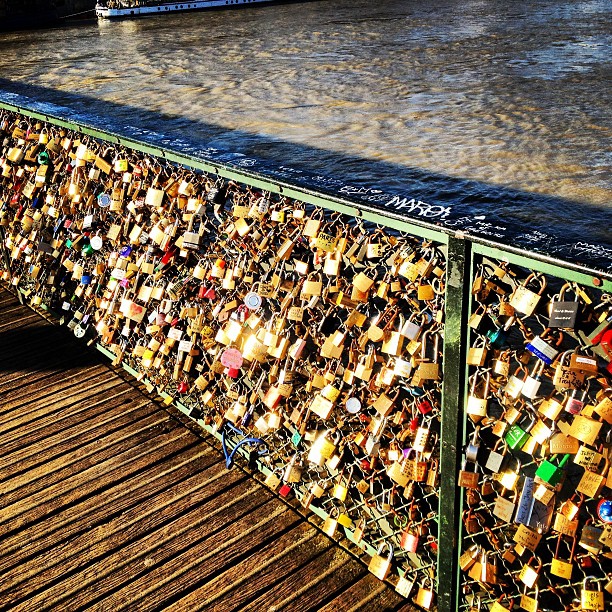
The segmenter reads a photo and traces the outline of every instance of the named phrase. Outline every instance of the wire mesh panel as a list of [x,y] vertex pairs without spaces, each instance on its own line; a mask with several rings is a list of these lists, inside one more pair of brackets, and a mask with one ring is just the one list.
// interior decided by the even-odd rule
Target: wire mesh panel
[[33,306],[51,309],[74,334],[96,343],[169,403],[176,402],[194,419],[220,436],[229,467],[239,448],[264,472],[266,485],[284,497],[316,511],[321,528],[333,539],[342,534],[369,553],[368,568],[382,580],[394,574],[398,591],[425,609],[434,609],[438,534],[442,357],[444,341],[445,245],[284,197],[277,193],[196,171],[13,113],[5,113],[0,123],[3,137],[1,190],[5,256],[3,278],[21,291]]
[[525,610],[601,610],[610,605],[610,590],[612,515],[610,460],[612,412],[610,381],[612,295],[594,287],[486,257],[476,258],[469,323],[470,341],[467,363],[469,369],[466,404],[466,443],[458,482],[464,491],[462,522],[463,533],[460,559],[463,609],[490,609],[497,612],[514,606]]

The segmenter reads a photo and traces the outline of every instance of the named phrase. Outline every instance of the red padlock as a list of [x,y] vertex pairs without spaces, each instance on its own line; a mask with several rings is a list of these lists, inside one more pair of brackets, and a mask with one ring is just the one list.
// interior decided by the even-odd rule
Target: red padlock
[[601,337],[600,342],[601,347],[604,351],[609,359],[612,360],[612,329],[608,329]]
[[426,400],[421,400],[417,403],[417,407],[421,414],[425,415],[429,413],[434,409],[429,401],[429,400],[424,399]]
[[203,298],[207,299],[214,300],[216,299],[216,293],[213,285],[209,288],[205,290]]
[[183,394],[187,393],[189,390],[189,385],[187,381],[182,381],[178,383],[177,388],[178,393]]
[[281,486],[281,487],[278,492],[278,494],[282,497],[288,497],[290,494],[292,490],[291,485],[287,483],[286,483]]

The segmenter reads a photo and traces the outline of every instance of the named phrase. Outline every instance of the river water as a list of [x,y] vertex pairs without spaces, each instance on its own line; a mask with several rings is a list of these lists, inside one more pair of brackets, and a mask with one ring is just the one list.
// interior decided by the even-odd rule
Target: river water
[[321,0],[302,3],[161,16],[109,23],[86,22],[49,30],[0,34],[0,89],[48,101],[124,126],[137,126],[193,142],[340,179],[337,183],[415,198],[449,207],[456,218],[477,212],[497,224],[544,235],[550,228],[574,242],[604,245],[598,254],[612,259],[612,210],[611,93],[612,3],[605,0],[570,1]]

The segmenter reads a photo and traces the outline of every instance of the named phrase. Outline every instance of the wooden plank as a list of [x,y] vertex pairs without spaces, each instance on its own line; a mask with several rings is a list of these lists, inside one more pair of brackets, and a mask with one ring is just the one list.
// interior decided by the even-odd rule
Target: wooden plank
[[144,470],[116,483],[104,491],[103,495],[93,496],[67,507],[48,519],[6,538],[3,542],[4,557],[0,557],[0,571],[4,571],[10,567],[17,567],[24,560],[41,551],[50,550],[88,530],[105,523],[135,507],[142,505],[150,507],[158,495],[175,490],[191,490],[194,484],[189,481],[195,471],[197,475],[220,463],[218,453],[209,447],[198,445],[193,445],[172,456],[166,456],[162,462],[154,463]]
[[[93,363],[99,363],[100,357],[94,350],[81,343],[77,343],[76,339],[65,330],[56,328],[43,321],[38,320],[33,324],[26,327],[9,329],[0,333],[0,347],[2,351],[1,363],[4,378],[11,372],[44,367],[48,369],[53,367],[53,362],[60,358],[63,363],[75,368],[84,367]],[[58,351],[59,346],[64,347],[63,351]]]
[[[21,329],[31,325],[40,325],[41,318],[35,313],[31,311],[24,311],[22,306],[22,309],[15,308],[7,312],[5,311],[0,313],[0,333],[6,333],[7,330],[11,330],[17,335]],[[19,328],[15,327],[19,324]]]
[[[45,378],[51,374],[62,372],[67,373],[71,371],[75,376],[78,372],[68,367],[64,368],[65,362],[59,362],[52,368],[38,365],[26,370],[12,372],[4,376],[0,373],[0,393],[18,392],[23,386]],[[85,367],[82,372],[87,372],[89,368]]]
[[116,382],[111,380],[97,386],[89,387],[94,393],[99,392],[88,401],[88,387],[66,397],[61,393],[51,399],[46,406],[38,407],[31,412],[25,410],[11,421],[6,419],[4,423],[0,423],[0,456],[6,455],[18,449],[34,444],[43,439],[70,428],[75,424],[79,423],[102,412],[111,410],[122,405],[134,402],[137,397],[129,386],[118,390]]
[[84,498],[106,489],[115,479],[124,477],[128,474],[139,471],[150,463],[170,452],[175,448],[179,448],[193,435],[180,429],[173,431],[163,432],[145,442],[64,481],[15,504],[8,505],[0,508],[0,536],[4,536],[17,530],[21,530],[28,525],[44,519],[62,508],[73,504]]
[[405,600],[391,589],[384,583],[380,581],[368,572],[368,574],[347,588],[344,589],[324,605],[319,608],[319,612],[357,612],[363,610],[392,610],[403,604]]
[[0,414],[9,410],[14,407],[31,401],[35,394],[37,398],[49,393],[48,387],[54,387],[58,389],[68,388],[81,378],[91,379],[99,375],[110,375],[109,369],[104,365],[99,365],[88,367],[78,371],[58,368],[57,370],[40,370],[36,372],[28,373],[31,375],[20,377],[19,379],[13,378],[15,384],[11,387],[5,386],[1,392],[3,400]]
[[149,573],[131,586],[129,591],[119,592],[103,601],[87,603],[89,611],[112,610],[117,612],[125,609],[146,612],[165,608],[169,599],[175,598],[195,584],[202,584],[218,573],[247,557],[253,556],[254,549],[268,542],[270,538],[278,537],[278,533],[296,526],[301,520],[298,514],[275,499],[272,499],[243,517],[229,524],[227,528],[208,537],[194,542],[192,546],[166,563],[155,568],[157,557],[149,555],[153,567]]
[[12,480],[11,487],[17,477],[28,472],[33,472],[44,464],[47,468],[47,473],[53,473],[55,462],[62,466],[67,466],[76,460],[115,444],[151,423],[161,423],[167,421],[167,413],[144,397],[137,397],[132,404],[124,406],[119,414],[101,415],[90,423],[82,422],[80,428],[68,436],[61,432],[46,439],[44,448],[21,448],[4,457],[0,466],[0,483]]
[[[17,308],[22,310],[19,311],[22,316],[35,316],[40,319],[40,315],[35,311],[29,307],[25,307],[16,300],[11,301],[0,301],[0,320],[7,317],[7,313],[15,312]],[[15,318],[15,314],[11,315]]]
[[285,577],[333,546],[332,540],[321,535],[314,527],[303,522],[294,529],[281,534],[269,544],[255,552],[257,561],[252,555],[236,565],[229,566],[221,573],[204,584],[190,591],[183,597],[166,605],[167,612],[185,610],[206,610],[212,612],[228,612],[243,605],[265,590],[283,590]]
[[25,356],[37,357],[37,355],[32,355],[32,351],[41,351],[44,347],[53,348],[50,344],[54,339],[61,341],[65,334],[64,330],[50,326],[36,315],[32,315],[28,317],[15,318],[0,325],[0,346],[4,349],[10,349],[10,353],[3,352],[0,359],[3,365],[10,364],[13,356],[21,358]]
[[258,597],[242,607],[243,610],[266,610],[288,606],[296,610],[316,610],[331,596],[340,592],[350,584],[365,575],[367,569],[359,563],[355,562],[347,553],[338,547],[334,546],[295,572],[287,576],[283,583],[283,588],[272,591],[265,591]]
[[9,431],[30,423],[33,428],[38,420],[41,427],[45,420],[53,419],[54,414],[68,414],[73,409],[83,408],[95,398],[105,399],[110,391],[114,389],[124,395],[133,391],[132,387],[126,383],[106,376],[98,376],[91,380],[84,380],[78,379],[66,388],[62,386],[56,390],[52,388],[43,390],[40,398],[30,399],[30,401],[18,400],[11,410],[0,414],[0,431]]
[[[67,597],[78,592],[80,597],[86,585],[97,581],[104,576],[115,573],[124,565],[132,564],[140,557],[144,557],[148,550],[153,550],[172,538],[174,531],[178,534],[187,530],[191,533],[194,520],[205,521],[205,528],[212,533],[224,529],[238,516],[246,514],[269,498],[255,484],[241,499],[236,497],[235,484],[244,480],[244,474],[236,472],[228,475],[222,464],[218,464],[206,472],[210,477],[205,485],[198,490],[194,496],[184,493],[177,499],[162,497],[156,499],[156,503],[146,509],[140,506],[126,516],[119,516],[114,520],[69,541],[62,547],[56,547],[52,556],[43,554],[30,559],[12,571],[4,573],[0,579],[0,590],[4,602],[14,605],[27,599],[26,610],[57,609]],[[30,598],[31,583],[35,583],[40,595]],[[208,497],[212,498],[202,508],[198,508]],[[98,586],[93,593],[101,593]]]
[[[113,417],[108,417],[93,430],[94,436],[93,443],[82,447],[79,435],[76,440],[79,445],[75,450],[68,454],[62,453],[53,460],[39,462],[37,467],[24,470],[20,475],[12,477],[9,482],[0,485],[0,499],[4,505],[9,505],[60,482],[105,460],[136,444],[141,440],[151,437],[151,428],[165,421],[165,416],[160,412],[148,418],[141,411],[138,417],[128,414],[124,420],[132,420],[133,427],[128,429],[122,424],[117,436],[111,438],[107,441],[106,437],[98,438],[100,428],[113,421]],[[138,408],[136,404],[134,411]]]
[[0,286],[0,307],[2,307],[9,303],[19,303],[15,295],[4,287],[5,286]]

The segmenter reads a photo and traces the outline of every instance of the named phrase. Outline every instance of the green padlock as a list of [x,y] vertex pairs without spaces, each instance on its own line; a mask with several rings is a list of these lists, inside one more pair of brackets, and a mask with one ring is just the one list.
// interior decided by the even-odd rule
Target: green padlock
[[530,430],[534,427],[536,420],[532,416],[531,421],[527,427],[523,427],[520,423],[512,425],[506,434],[505,439],[510,449],[515,450],[522,448],[522,447],[530,437]]
[[81,252],[82,255],[85,256],[91,255],[94,251],[93,247],[89,243],[85,245],[84,245]]
[[552,462],[560,455],[554,455],[549,459],[545,460],[538,468],[535,475],[538,478],[554,487],[561,481],[565,474],[564,467],[570,456],[569,454],[565,454],[557,465]]

